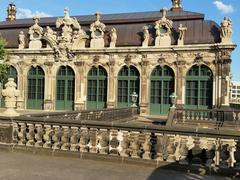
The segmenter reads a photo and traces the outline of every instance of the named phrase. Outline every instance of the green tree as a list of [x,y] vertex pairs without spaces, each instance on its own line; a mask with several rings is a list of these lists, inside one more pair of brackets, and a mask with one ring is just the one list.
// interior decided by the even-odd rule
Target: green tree
[[7,77],[8,71],[8,67],[10,67],[6,64],[5,64],[4,60],[6,55],[5,45],[6,47],[6,41],[1,35],[0,37],[0,83],[3,83],[4,81]]

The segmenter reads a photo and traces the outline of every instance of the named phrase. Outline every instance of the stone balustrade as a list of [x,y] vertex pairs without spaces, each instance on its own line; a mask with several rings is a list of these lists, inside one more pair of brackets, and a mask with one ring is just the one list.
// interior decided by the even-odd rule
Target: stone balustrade
[[139,125],[116,124],[112,127],[108,121],[108,124],[85,122],[73,124],[73,122],[65,123],[58,123],[42,121],[34,121],[30,122],[30,119],[24,121],[19,119],[13,121],[12,125],[13,129],[13,147],[28,147],[42,150],[46,149],[54,151],[58,150],[68,152],[98,154],[123,158],[143,159],[152,161],[157,163],[162,162],[167,162],[171,163],[176,162],[188,164],[199,164],[208,166],[235,167],[240,163],[240,149],[238,139],[240,137],[223,133],[221,136],[219,131],[213,132],[210,131],[206,132],[195,132],[192,130],[183,129],[179,130],[169,129],[165,127],[158,127],[154,125],[147,127]]

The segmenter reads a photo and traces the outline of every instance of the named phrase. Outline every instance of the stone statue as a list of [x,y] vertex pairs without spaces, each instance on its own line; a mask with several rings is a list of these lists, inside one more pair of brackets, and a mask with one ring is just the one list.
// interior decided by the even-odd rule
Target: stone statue
[[183,27],[183,26],[181,23],[178,28],[179,31],[178,44],[179,45],[181,46],[184,45],[185,32],[187,31],[187,27]]
[[84,30],[80,29],[81,30],[76,31],[78,30],[73,31],[72,42],[72,48],[75,49],[81,48],[85,48],[85,43],[88,38],[89,38],[87,34],[86,34]]
[[224,17],[224,19],[221,23],[221,29],[220,33],[221,35],[221,42],[224,43],[232,43],[232,23],[231,19],[230,19],[226,17]]
[[147,26],[144,26],[143,29],[143,40],[142,45],[143,47],[147,47],[148,45],[150,36],[149,31]]
[[162,16],[163,17],[159,20],[155,22],[156,37],[155,40],[155,46],[170,46],[171,44],[171,36],[173,26],[173,22],[170,20],[166,18],[167,12],[169,10],[165,9],[163,9],[161,10]]
[[28,33],[30,37],[30,41],[29,46],[30,49],[38,49],[42,48],[42,44],[41,39],[43,32],[43,28],[38,25],[40,18],[35,16],[34,18],[33,16],[33,19],[35,23],[34,25],[29,28],[29,32]]
[[50,41],[47,43],[47,47],[48,47],[52,46],[48,43],[50,43],[53,45],[56,45],[57,43],[57,33],[56,32],[52,30],[52,27],[51,29],[48,25],[46,28],[46,33],[45,31],[44,37],[48,40],[46,41]]
[[0,115],[3,116],[8,116],[12,117],[15,116],[19,116],[15,109],[16,107],[17,97],[18,97],[20,93],[19,90],[16,89],[17,87],[16,83],[15,83],[13,78],[9,78],[7,83],[5,85],[5,89],[2,90],[2,96],[6,97],[5,98],[5,104],[6,110]]
[[19,44],[18,49],[24,49],[25,47],[25,36],[23,31],[20,31],[18,38]]
[[46,28],[45,36],[53,40],[53,41],[57,41],[57,33],[56,32],[52,30],[52,27],[51,29],[48,25]]
[[182,8],[181,4],[181,0],[172,0],[172,7],[173,9],[177,9]]
[[90,25],[91,37],[90,47],[93,48],[103,48],[104,46],[104,36],[105,28],[106,28],[105,24],[101,23],[100,20],[100,15],[102,15],[98,12],[97,11],[95,15],[96,17],[96,21]]
[[115,28],[112,28],[111,31],[110,36],[111,38],[110,47],[115,47],[116,46],[117,36],[117,32]]

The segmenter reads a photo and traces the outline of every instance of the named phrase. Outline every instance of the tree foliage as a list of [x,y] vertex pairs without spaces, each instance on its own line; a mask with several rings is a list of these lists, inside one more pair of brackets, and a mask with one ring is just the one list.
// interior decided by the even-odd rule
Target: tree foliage
[[0,36],[0,62],[1,60],[0,67],[0,83],[3,83],[4,80],[6,80],[8,72],[9,65],[8,67],[8,65],[4,63],[4,61],[6,54],[5,45],[6,47],[6,42],[4,38]]

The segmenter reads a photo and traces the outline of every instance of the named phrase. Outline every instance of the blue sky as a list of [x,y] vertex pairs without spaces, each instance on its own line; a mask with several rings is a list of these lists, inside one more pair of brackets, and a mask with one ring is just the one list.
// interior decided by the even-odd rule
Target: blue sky
[[[171,0],[122,0],[118,1],[114,0],[93,0],[89,1],[85,0],[15,0],[14,2],[18,9],[18,16],[23,17],[30,17],[37,14],[43,16],[63,16],[63,9],[67,6],[70,10],[70,15],[77,15],[94,14],[97,10],[104,14],[111,13],[130,12],[149,11],[153,11],[158,10],[164,7],[171,8]],[[213,20],[219,24],[225,16],[230,17],[233,22],[233,42],[240,46],[240,0],[200,0],[202,1],[194,0],[183,0],[183,9],[187,11],[199,12],[205,14],[205,19]],[[239,47],[237,47],[232,56],[232,66],[233,80],[240,81],[240,47]],[[10,0],[2,0],[0,3],[0,9],[2,10],[0,14],[0,21],[4,20],[6,16],[6,8]]]

